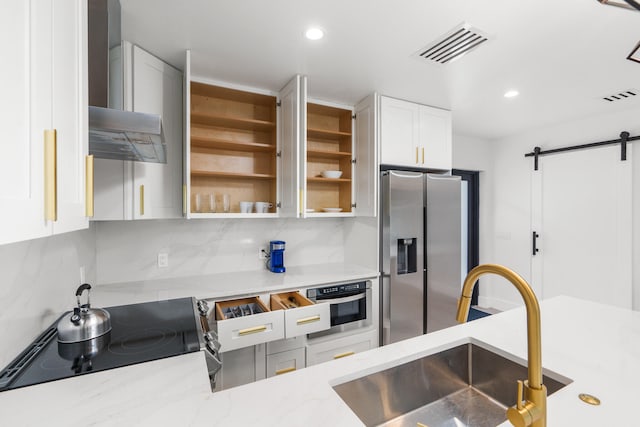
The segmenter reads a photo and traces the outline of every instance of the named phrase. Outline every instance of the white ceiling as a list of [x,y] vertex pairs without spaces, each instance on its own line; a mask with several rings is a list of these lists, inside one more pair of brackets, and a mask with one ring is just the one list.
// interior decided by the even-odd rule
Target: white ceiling
[[[353,105],[372,91],[453,110],[454,132],[490,140],[577,118],[640,107],[640,97],[608,104],[600,97],[628,89],[640,89],[640,64],[625,59],[640,40],[640,12],[602,5],[594,0],[272,0],[121,0],[123,16],[123,37],[182,69],[185,49],[192,49],[192,66],[196,75],[268,90],[278,90],[296,73],[308,75],[310,97]],[[410,56],[420,48],[464,21],[493,36],[492,40],[459,60],[445,66],[429,65]],[[305,29],[311,25],[321,26],[326,34],[323,40],[313,42],[304,38]],[[512,88],[519,90],[521,96],[505,100],[503,93]]]

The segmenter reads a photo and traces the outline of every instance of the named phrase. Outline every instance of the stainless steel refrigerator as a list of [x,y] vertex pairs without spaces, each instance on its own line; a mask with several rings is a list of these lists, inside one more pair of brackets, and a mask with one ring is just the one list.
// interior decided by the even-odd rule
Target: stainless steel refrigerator
[[380,183],[381,199],[381,273],[382,281],[381,304],[381,341],[384,345],[455,325],[456,306],[462,284],[461,261],[461,177],[405,171],[389,170],[381,172]]

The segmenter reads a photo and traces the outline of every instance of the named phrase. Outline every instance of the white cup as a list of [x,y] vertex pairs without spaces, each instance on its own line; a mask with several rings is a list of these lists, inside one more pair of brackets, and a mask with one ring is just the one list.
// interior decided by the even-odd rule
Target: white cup
[[253,202],[245,201],[241,201],[240,204],[240,212],[243,213],[250,213],[253,211],[253,207],[254,203]]
[[256,213],[268,213],[269,209],[273,207],[273,204],[268,202],[255,202],[255,207]]

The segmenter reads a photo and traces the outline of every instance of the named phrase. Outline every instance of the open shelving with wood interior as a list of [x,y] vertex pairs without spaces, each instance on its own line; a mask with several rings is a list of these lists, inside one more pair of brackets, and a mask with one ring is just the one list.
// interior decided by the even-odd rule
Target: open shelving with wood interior
[[[311,103],[307,103],[307,144],[306,157],[307,203],[306,207],[307,211],[323,212],[323,208],[341,208],[344,214],[352,211],[352,110]],[[342,171],[341,177],[336,179],[322,177],[322,171]]]
[[[277,124],[276,97],[195,82],[191,82],[190,126],[191,130],[190,145],[191,213],[212,212],[208,202],[210,194],[214,194],[217,213],[223,212],[223,195],[228,193],[230,200],[230,213],[239,213],[239,201],[262,202],[270,202],[275,206],[268,212],[275,213],[277,191],[276,170]],[[196,194],[201,194],[202,203],[198,212],[195,201]]]

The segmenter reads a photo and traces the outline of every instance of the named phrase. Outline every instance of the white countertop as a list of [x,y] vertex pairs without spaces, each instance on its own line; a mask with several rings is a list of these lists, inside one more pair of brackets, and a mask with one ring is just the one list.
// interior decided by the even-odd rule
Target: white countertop
[[[520,308],[472,322],[280,376],[213,394],[209,392],[204,357],[200,352],[0,393],[0,418],[2,425],[54,425],[77,426],[95,425],[264,426],[361,426],[360,421],[333,391],[332,385],[433,353],[471,337],[524,359],[526,355],[525,311]],[[567,297],[557,297],[541,303],[542,317],[543,367],[574,381],[548,398],[548,427],[578,426],[634,426],[637,383],[640,379],[640,313]],[[578,393],[589,393],[601,398],[602,406],[588,406],[578,399]]]
[[93,305],[102,307],[187,297],[214,299],[236,296],[240,297],[278,291],[294,290],[319,285],[378,277],[378,271],[350,264],[332,263],[289,267],[285,273],[273,273],[265,269],[252,271],[236,272],[194,276],[108,284],[99,284],[91,289],[91,297]]

